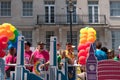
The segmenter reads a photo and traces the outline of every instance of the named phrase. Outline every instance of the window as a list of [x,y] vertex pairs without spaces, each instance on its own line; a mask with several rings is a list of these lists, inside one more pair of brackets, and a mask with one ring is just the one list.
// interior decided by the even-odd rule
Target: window
[[110,16],[120,16],[120,1],[110,1]]
[[25,38],[25,40],[30,42],[31,44],[32,42],[32,31],[22,31],[22,34]]
[[[72,23],[76,23],[77,22],[76,19],[77,21],[76,17],[77,19],[76,11],[76,1],[71,2],[73,3],[73,7],[72,18]],[[67,23],[70,23],[70,14],[68,6],[69,3],[67,1],[66,5],[67,3]]]
[[23,16],[33,16],[33,2],[31,1],[23,1]]
[[[74,47],[75,45],[75,50],[77,50],[77,31],[72,31],[72,40]],[[71,41],[70,38],[71,40],[70,31],[67,31],[67,42],[69,42]]]
[[89,23],[98,23],[98,1],[88,1],[88,6],[89,18]]
[[46,31],[46,42],[47,46],[46,44],[46,49],[50,50],[50,37],[53,36],[54,36],[54,31]]
[[0,11],[0,15],[3,16],[11,16],[11,2],[9,1],[1,1],[1,3],[0,7],[1,5],[0,9],[1,7]]
[[120,31],[112,31],[112,48],[116,50],[117,50],[119,45],[120,45],[119,42],[120,44]]
[[55,17],[54,12],[54,8],[55,4],[54,6],[54,1],[45,1],[45,22],[48,23],[54,23],[55,22],[55,18],[54,15]]

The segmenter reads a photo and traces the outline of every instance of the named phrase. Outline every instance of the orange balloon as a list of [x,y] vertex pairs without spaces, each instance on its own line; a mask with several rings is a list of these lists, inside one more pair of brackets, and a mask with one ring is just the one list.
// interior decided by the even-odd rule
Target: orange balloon
[[87,38],[87,34],[82,34],[81,33],[80,38]]
[[5,27],[5,30],[10,30],[10,25],[3,26]]
[[87,42],[87,38],[81,38],[80,41],[81,44],[85,44]]
[[94,43],[93,42],[95,41],[95,37],[91,36],[92,37],[88,37],[87,41],[90,42]]

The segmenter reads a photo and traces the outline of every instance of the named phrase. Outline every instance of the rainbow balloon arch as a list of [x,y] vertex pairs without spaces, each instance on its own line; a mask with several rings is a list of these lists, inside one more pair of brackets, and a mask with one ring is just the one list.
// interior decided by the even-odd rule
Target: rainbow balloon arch
[[11,46],[15,46],[13,47],[17,48],[17,40],[19,33],[18,31],[12,24],[8,23],[2,23],[4,24],[0,25],[0,46],[1,44],[0,49],[0,58],[2,58],[6,55],[5,54],[4,50],[8,47],[9,48]]

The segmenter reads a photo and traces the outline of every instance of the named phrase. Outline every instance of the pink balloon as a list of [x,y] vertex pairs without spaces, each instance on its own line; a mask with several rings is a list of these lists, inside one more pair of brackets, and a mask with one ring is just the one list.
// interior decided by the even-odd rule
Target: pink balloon
[[79,62],[81,65],[85,65],[86,63],[86,57],[85,56],[81,56],[80,58],[79,56]]
[[84,49],[85,50],[86,49],[86,45],[84,44],[79,44],[78,47],[78,51]]
[[86,50],[82,49],[83,50],[80,50],[78,54],[78,58],[82,56],[85,56],[86,58],[87,54]]

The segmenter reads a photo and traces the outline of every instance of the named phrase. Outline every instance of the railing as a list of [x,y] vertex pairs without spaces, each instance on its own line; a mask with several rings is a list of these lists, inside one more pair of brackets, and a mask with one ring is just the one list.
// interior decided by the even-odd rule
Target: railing
[[[92,24],[97,24],[106,25],[107,24],[106,21],[106,16],[104,15],[72,15],[72,22],[73,26],[75,24],[81,25]],[[37,25],[50,24],[59,24],[57,25],[69,24],[70,22],[70,16],[68,15],[45,15],[47,16],[43,15],[37,15]]]

